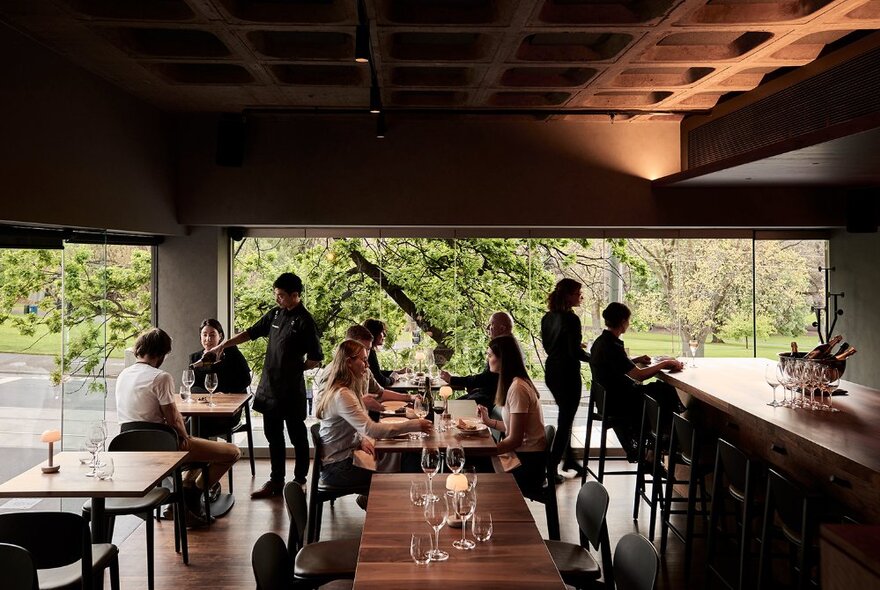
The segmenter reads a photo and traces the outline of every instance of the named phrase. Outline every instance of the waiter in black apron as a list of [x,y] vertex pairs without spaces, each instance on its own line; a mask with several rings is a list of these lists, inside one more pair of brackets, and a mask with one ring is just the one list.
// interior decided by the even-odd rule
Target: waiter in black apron
[[253,408],[263,414],[264,429],[269,445],[271,469],[270,480],[250,495],[254,499],[266,498],[282,494],[285,476],[286,446],[284,435],[285,424],[295,451],[294,481],[302,485],[306,483],[310,460],[308,436],[305,424],[306,414],[306,393],[303,371],[319,366],[323,357],[314,320],[301,302],[302,280],[294,273],[283,273],[272,283],[277,305],[247,330],[220,344],[209,352],[220,353],[224,347],[237,345],[261,337],[268,337],[268,342],[260,384],[254,398]]

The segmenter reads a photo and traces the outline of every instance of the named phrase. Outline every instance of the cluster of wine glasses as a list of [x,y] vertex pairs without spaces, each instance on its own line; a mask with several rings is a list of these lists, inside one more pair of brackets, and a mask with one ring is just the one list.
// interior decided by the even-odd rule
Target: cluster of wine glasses
[[[784,407],[817,411],[837,412],[840,410],[833,407],[833,393],[840,383],[840,370],[828,364],[800,358],[788,358],[775,364],[768,364],[765,370],[765,380],[773,391],[773,400],[767,404],[773,407]],[[783,389],[783,401],[777,401],[776,391],[780,385]]]
[[107,435],[107,429],[106,422],[102,421],[94,421],[88,428],[85,436],[84,449],[89,453],[89,457],[81,461],[91,469],[86,474],[87,477],[93,477],[104,480],[112,478],[114,469],[112,457],[108,453],[104,452]]
[[475,515],[477,503],[477,475],[472,466],[465,470],[465,456],[463,448],[459,446],[449,446],[445,454],[445,464],[454,475],[463,473],[467,481],[466,489],[456,487],[445,494],[436,495],[433,490],[433,477],[442,471],[444,460],[443,453],[437,448],[426,447],[422,449],[421,466],[428,479],[427,492],[423,485],[413,481],[410,492],[411,499],[414,505],[423,507],[425,520],[433,531],[433,540],[417,533],[411,536],[411,555],[414,561],[419,564],[431,561],[446,561],[449,557],[449,553],[439,548],[439,532],[450,520],[453,515],[461,524],[462,533],[460,538],[452,543],[453,547],[460,550],[472,550],[476,544],[473,540],[467,538],[467,522],[472,519],[474,536],[477,541],[488,541],[492,533],[492,522],[490,514]]

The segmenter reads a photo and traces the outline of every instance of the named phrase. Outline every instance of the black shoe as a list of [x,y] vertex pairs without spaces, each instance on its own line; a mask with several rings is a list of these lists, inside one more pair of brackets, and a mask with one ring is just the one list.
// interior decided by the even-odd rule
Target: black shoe
[[556,472],[554,480],[556,485],[560,485],[560,484],[564,483],[565,479],[561,474],[557,473]]
[[219,499],[221,492],[221,486],[219,482],[217,482],[209,488],[208,498],[211,503],[215,502]]
[[203,528],[209,526],[210,522],[201,515],[196,514],[189,510],[188,509],[185,518],[185,523],[186,527],[192,529]]
[[306,478],[304,477],[295,477],[293,481],[301,486],[305,486],[307,482]]

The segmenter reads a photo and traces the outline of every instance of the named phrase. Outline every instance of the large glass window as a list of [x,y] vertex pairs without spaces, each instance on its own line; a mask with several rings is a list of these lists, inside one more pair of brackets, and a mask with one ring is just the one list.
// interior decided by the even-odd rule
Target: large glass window
[[129,246],[104,243],[64,243],[61,249],[0,249],[0,422],[0,445],[7,459],[0,464],[0,477],[5,480],[46,459],[46,445],[38,441],[41,434],[46,429],[62,429],[62,450],[80,449],[88,425],[103,420],[112,426],[116,425],[114,389],[115,378],[124,366],[126,350],[138,333],[150,326],[151,294],[151,248],[146,246]]
[[[236,331],[247,327],[274,305],[270,283],[283,271],[297,272],[305,283],[304,301],[319,326],[327,361],[349,326],[375,316],[388,324],[388,338],[379,355],[382,366],[391,369],[414,365],[418,349],[430,348],[439,364],[454,374],[472,374],[484,369],[487,318],[493,311],[506,310],[514,317],[515,330],[527,357],[529,371],[543,393],[548,421],[555,421],[555,406],[543,383],[544,351],[540,342],[540,321],[546,309],[546,296],[558,279],[570,276],[583,284],[584,302],[578,312],[584,329],[584,342],[588,344],[603,331],[601,311],[609,301],[625,301],[633,311],[631,327],[624,339],[632,355],[688,355],[693,342],[696,356],[737,357],[760,355],[772,358],[796,339],[807,350],[816,344],[816,332],[810,330],[810,307],[818,295],[826,246],[824,241],[769,241],[746,239],[528,239],[452,238],[248,238],[236,245],[234,264],[234,311]],[[242,346],[258,378],[262,366],[265,340]],[[585,389],[590,385],[589,368],[583,365]]]

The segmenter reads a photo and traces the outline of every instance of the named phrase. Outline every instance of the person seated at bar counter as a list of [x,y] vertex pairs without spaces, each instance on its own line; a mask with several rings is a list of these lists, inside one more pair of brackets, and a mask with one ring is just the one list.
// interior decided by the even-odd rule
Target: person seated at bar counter
[[[366,373],[367,383],[363,401],[367,411],[376,413],[384,411],[381,402],[388,401],[402,401],[410,404],[414,396],[395,392],[384,388],[376,379],[372,372]],[[360,342],[367,350],[371,349],[373,338],[372,334],[365,326],[356,324],[349,327],[345,334],[345,339]],[[320,399],[326,387],[330,372],[329,365],[316,373],[313,383],[312,392],[316,407],[320,403]]]
[[[198,393],[208,392],[204,385],[206,375],[210,372],[216,373],[218,380],[217,392],[228,393],[246,393],[251,382],[250,368],[244,356],[235,345],[223,349],[222,357],[209,369],[198,367],[193,368],[195,379],[192,390]],[[202,321],[200,328],[200,341],[204,349],[190,354],[190,365],[196,363],[203,358],[204,354],[221,343],[226,337],[221,323],[213,317]],[[207,438],[224,435],[240,423],[241,417],[241,410],[233,416],[226,418],[212,418],[204,417],[200,419],[200,436]]]
[[186,462],[205,462],[209,464],[207,472],[199,474],[197,470],[188,471],[184,483],[184,494],[188,512],[186,519],[187,526],[202,526],[207,524],[203,517],[200,499],[204,488],[215,485],[240,457],[240,451],[236,445],[225,442],[213,441],[190,436],[185,427],[183,418],[175,404],[175,391],[173,377],[159,368],[171,350],[171,337],[160,328],[153,328],[138,337],[133,348],[137,362],[120,373],[117,379],[115,392],[118,416],[121,432],[138,427],[139,422],[166,424],[174,429],[178,436],[179,450],[187,451]]
[[477,406],[481,421],[488,426],[505,433],[505,437],[497,444],[496,450],[506,471],[512,473],[521,491],[525,493],[542,488],[546,478],[546,462],[547,452],[542,408],[537,390],[528,375],[524,365],[522,350],[513,336],[501,336],[490,341],[487,357],[490,370],[498,376],[495,404],[502,408],[502,421],[492,419],[486,407],[482,405]]
[[682,409],[677,393],[673,387],[661,381],[656,381],[646,384],[640,383],[655,376],[663,370],[681,371],[684,365],[676,359],[667,359],[646,367],[636,365],[650,363],[650,357],[645,355],[631,359],[627,356],[623,342],[620,338],[629,328],[631,313],[627,306],[618,302],[612,302],[602,312],[607,329],[595,340],[591,349],[591,369],[593,377],[606,391],[606,413],[623,419],[614,426],[614,430],[630,461],[634,463],[637,459],[638,442],[643,410],[643,395],[649,395],[658,401],[666,420],[672,412]]
[[371,344],[369,348],[369,356],[368,358],[370,371],[375,379],[383,388],[392,385],[397,379],[399,374],[406,371],[400,370],[389,371],[381,369],[376,351],[376,348],[383,345],[386,337],[387,327],[383,321],[371,318],[363,321],[363,327],[367,329],[371,335]]
[[433,426],[431,421],[424,419],[414,419],[398,423],[385,423],[373,421],[369,416],[364,405],[364,392],[366,388],[368,367],[368,350],[360,341],[346,340],[340,344],[328,369],[328,384],[316,407],[316,416],[320,421],[319,433],[323,446],[321,481],[327,485],[343,488],[366,488],[370,483],[372,471],[354,464],[354,452],[359,449],[370,455],[374,455],[374,439],[416,431],[429,432]]
[[[491,372],[488,362],[483,371],[477,374],[465,376],[454,376],[445,370],[440,372],[440,377],[454,389],[467,389],[467,394],[459,399],[468,399],[476,401],[480,405],[485,406],[491,411],[494,406],[494,402],[498,385],[498,374]],[[486,329],[490,340],[504,336],[512,336],[513,320],[507,312],[496,312],[491,315]]]

